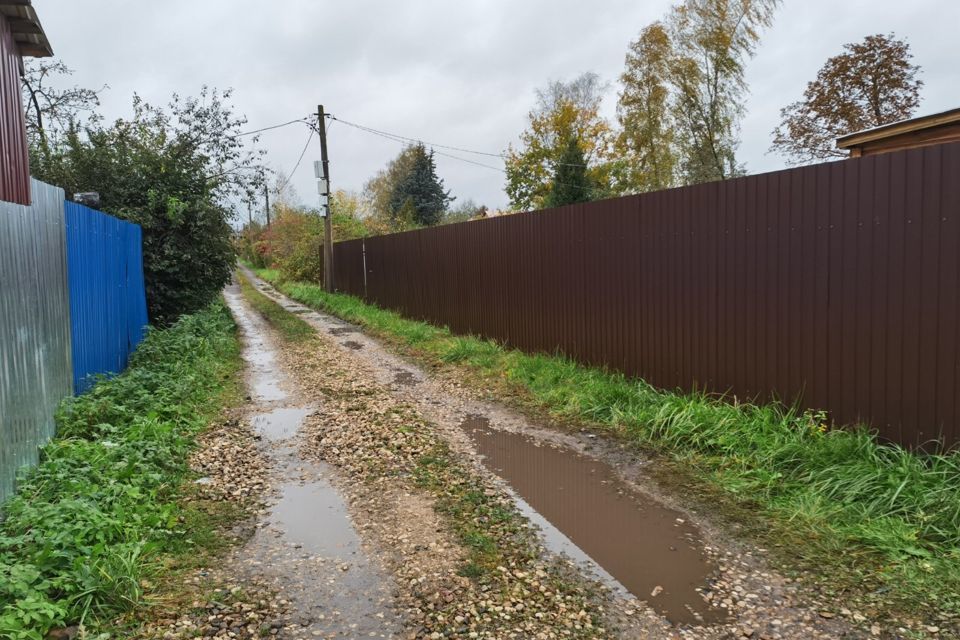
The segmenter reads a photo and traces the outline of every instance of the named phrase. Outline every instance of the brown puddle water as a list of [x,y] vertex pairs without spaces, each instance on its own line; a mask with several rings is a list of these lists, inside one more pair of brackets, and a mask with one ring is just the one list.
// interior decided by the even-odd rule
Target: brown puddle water
[[355,341],[348,340],[342,343],[342,345],[352,350],[359,350],[363,349],[363,345]]
[[[716,568],[703,551],[698,529],[685,521],[683,515],[632,489],[620,480],[608,464],[585,457],[570,449],[543,444],[521,434],[492,429],[484,416],[469,416],[462,424],[475,443],[486,467],[506,481],[523,500],[636,598],[644,601],[672,622],[680,624],[706,624],[724,621],[727,617],[723,610],[709,606],[696,589],[708,590]],[[550,532],[545,532],[548,547],[555,551],[569,551],[563,545],[552,544]]]
[[328,331],[331,335],[339,337],[344,335],[356,333],[359,331],[352,327],[346,326],[344,327],[336,327],[328,329]]

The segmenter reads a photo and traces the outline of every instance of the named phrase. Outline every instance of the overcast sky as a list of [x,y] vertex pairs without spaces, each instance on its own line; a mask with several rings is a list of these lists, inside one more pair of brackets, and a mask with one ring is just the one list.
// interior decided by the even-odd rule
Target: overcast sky
[[[502,152],[522,131],[537,88],[552,79],[569,79],[589,70],[611,83],[604,108],[612,119],[625,51],[642,27],[665,14],[671,2],[627,0],[434,0],[374,1],[271,0],[33,0],[57,56],[76,71],[74,82],[91,87],[110,85],[102,97],[102,111],[108,119],[128,115],[134,91],[152,102],[165,102],[171,93],[195,94],[203,84],[234,89],[235,106],[249,118],[250,129],[264,127],[314,113],[318,103],[345,120],[431,142],[491,152]],[[782,106],[798,98],[825,59],[868,34],[892,31],[909,41],[925,82],[919,114],[960,106],[957,42],[960,1],[943,0],[785,0],[746,71],[750,90],[739,155],[751,174],[784,167],[782,158],[766,153]],[[332,187],[357,189],[401,149],[399,144],[336,123],[329,131]],[[438,156],[438,172],[454,195],[496,208],[507,205],[501,172]],[[262,134],[270,166],[288,173],[295,165],[310,132],[297,125]],[[304,203],[316,204],[312,161],[320,157],[316,137],[292,182]],[[483,163],[503,166],[497,159],[458,154]]]

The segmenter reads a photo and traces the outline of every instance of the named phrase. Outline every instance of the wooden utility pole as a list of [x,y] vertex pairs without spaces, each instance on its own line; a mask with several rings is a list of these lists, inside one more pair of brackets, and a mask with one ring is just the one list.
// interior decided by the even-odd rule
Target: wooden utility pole
[[318,130],[321,148],[321,160],[323,177],[326,188],[326,197],[324,223],[324,240],[323,267],[324,287],[327,292],[334,292],[333,271],[332,224],[330,202],[330,182],[324,107],[318,104]]
[[270,202],[269,199],[269,187],[265,184],[264,191],[265,198],[266,216],[266,225],[269,227],[271,223]]

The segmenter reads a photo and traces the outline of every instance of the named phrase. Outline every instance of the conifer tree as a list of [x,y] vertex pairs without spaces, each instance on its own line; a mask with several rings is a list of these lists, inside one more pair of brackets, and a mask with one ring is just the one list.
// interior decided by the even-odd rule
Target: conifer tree
[[449,191],[444,189],[443,180],[437,176],[435,163],[432,151],[428,152],[421,143],[412,147],[412,157],[408,171],[397,181],[392,190],[390,200],[391,211],[396,215],[402,212],[410,215],[415,225],[428,226],[437,224],[441,221],[449,203],[456,199],[449,195]]
[[595,192],[594,184],[589,176],[585,156],[577,138],[572,137],[568,141],[563,153],[555,165],[553,181],[545,203],[547,207],[558,207],[568,204],[591,201]]

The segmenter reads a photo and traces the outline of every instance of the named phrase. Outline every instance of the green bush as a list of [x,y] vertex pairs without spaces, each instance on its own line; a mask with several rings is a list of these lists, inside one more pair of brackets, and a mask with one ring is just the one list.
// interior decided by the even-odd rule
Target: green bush
[[162,325],[173,323],[180,315],[197,312],[212,302],[229,280],[236,260],[230,223],[234,211],[224,204],[231,196],[254,189],[260,154],[244,149],[244,140],[236,136],[245,126],[245,119],[236,115],[229,103],[230,93],[204,87],[198,98],[174,98],[166,108],[153,106],[134,96],[132,117],[105,124],[103,120],[95,117],[82,129],[74,126],[56,148],[40,155],[32,168],[37,178],[64,188],[68,194],[89,191],[100,192],[103,211],[141,225],[143,232],[143,261],[148,308],[151,322]]

